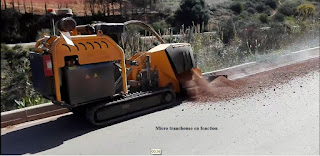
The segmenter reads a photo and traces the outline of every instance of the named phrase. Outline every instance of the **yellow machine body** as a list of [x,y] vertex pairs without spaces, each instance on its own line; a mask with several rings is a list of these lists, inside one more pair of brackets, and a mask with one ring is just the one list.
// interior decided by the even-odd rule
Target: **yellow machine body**
[[[165,44],[161,44],[157,46],[146,52],[142,52],[138,53],[128,60],[138,62],[138,66],[125,65],[125,57],[124,52],[120,46],[116,43],[107,35],[78,35],[70,37],[76,46],[67,45],[65,40],[61,37],[56,37],[48,39],[50,46],[49,52],[51,53],[52,57],[53,68],[56,100],[61,102],[61,93],[60,89],[61,83],[61,74],[59,69],[65,66],[65,56],[77,56],[80,65],[92,64],[96,63],[112,61],[120,61],[121,69],[127,69],[132,68],[130,73],[127,76],[126,70],[121,70],[123,94],[128,92],[127,80],[137,80],[137,76],[144,68],[144,62],[147,56],[149,56],[151,60],[150,61],[152,71],[157,70],[159,79],[158,84],[159,87],[168,87],[170,84],[176,93],[179,93],[180,91],[179,81],[172,67],[165,50],[170,46],[190,46],[189,44],[183,43]],[[41,48],[37,48],[44,39],[40,39],[36,44],[36,52],[42,52]]]
[[[137,80],[136,76],[144,67],[143,68],[143,63],[147,56],[150,56],[151,60],[151,66],[153,70],[157,69],[158,73],[159,81],[158,85],[160,86],[158,87],[166,87],[170,84],[171,84],[175,92],[178,93],[180,92],[179,79],[178,81],[177,76],[175,73],[169,60],[165,50],[170,46],[190,46],[189,44],[181,43],[176,43],[172,44],[162,44],[157,46],[153,48],[147,52],[142,52],[137,54],[130,59],[131,61],[135,61],[139,62],[139,66],[133,67],[132,71],[128,76],[128,80]],[[129,66],[127,65],[127,67],[131,67]]]
[[[52,55],[52,59],[54,76],[55,88],[56,96],[56,100],[61,101],[61,96],[60,87],[61,81],[59,69],[65,66],[65,56],[78,56],[79,65],[83,65],[104,62],[111,61],[115,61],[119,60],[121,65],[122,69],[125,69],[125,58],[123,50],[109,37],[105,35],[98,36],[96,35],[80,35],[78,36],[72,36],[72,40],[76,46],[67,45],[64,39],[58,38],[53,42],[49,50]],[[126,70],[122,70],[121,76],[123,77],[122,81],[123,87],[123,92],[127,94]]]

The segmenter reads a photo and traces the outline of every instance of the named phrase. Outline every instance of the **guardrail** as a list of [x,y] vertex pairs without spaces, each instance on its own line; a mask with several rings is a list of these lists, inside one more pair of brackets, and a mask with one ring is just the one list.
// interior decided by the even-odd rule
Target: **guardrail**
[[[210,80],[218,75],[228,75],[228,79],[235,79],[247,76],[277,68],[291,64],[307,60],[312,58],[319,57],[320,47],[312,48],[283,55],[275,59],[261,62],[251,62],[223,69],[210,72],[203,73],[203,75],[206,79]],[[56,115],[67,113],[68,109],[55,105],[51,103],[47,103],[39,105],[25,108],[1,113],[1,128],[12,125],[44,118]]]

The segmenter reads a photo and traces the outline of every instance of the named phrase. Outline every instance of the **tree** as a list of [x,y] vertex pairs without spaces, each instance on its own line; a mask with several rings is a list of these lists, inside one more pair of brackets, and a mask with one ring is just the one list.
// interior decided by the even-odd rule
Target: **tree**
[[4,5],[6,11],[7,7],[6,0],[4,0]]
[[222,21],[222,22],[218,24],[218,32],[217,30],[219,38],[221,39],[223,43],[227,44],[235,38],[236,34],[235,25],[232,19],[228,19],[227,21]]
[[123,7],[122,11],[123,9],[122,14],[126,16],[128,12],[127,12],[129,8],[128,9],[129,5],[128,7],[128,2],[126,1],[122,1],[123,5],[122,3],[122,9]]
[[150,11],[150,12],[154,10],[156,10],[157,4],[159,1],[160,0],[150,0],[149,5],[150,9],[149,7]]
[[19,14],[20,12],[20,0],[17,0],[18,10]]
[[[146,12],[146,8],[149,2],[149,0],[130,0],[131,4],[137,9],[139,8],[143,8],[144,10],[144,14]],[[137,11],[136,12],[137,14]]]
[[104,0],[98,0],[97,2],[99,7],[99,11],[101,11],[102,8],[102,13],[104,17],[106,15],[106,11],[107,3],[106,2],[108,1]]
[[284,22],[285,18],[285,16],[281,13],[279,12],[274,15],[274,20],[280,22]]
[[92,15],[92,16],[95,15],[95,4],[97,3],[96,0],[86,0],[86,4],[87,2],[89,4],[89,8]]
[[288,1],[286,2],[279,7],[279,12],[285,15],[286,16],[292,16],[296,14],[296,10],[299,5],[299,3],[298,2],[294,2]]
[[21,14],[15,10],[11,8],[6,9],[8,10],[2,11],[1,9],[1,20],[2,22],[0,26],[1,26],[1,42],[8,43],[15,43],[15,42],[20,40],[21,39],[20,30],[20,20]]
[[258,13],[261,13],[265,11],[266,9],[266,7],[264,3],[261,2],[257,4],[256,9]]
[[31,12],[33,15],[33,1],[31,0]]
[[242,3],[238,2],[235,3],[230,6],[230,9],[238,14],[239,14],[243,11],[244,7]]
[[48,13],[47,8],[47,2],[45,2],[45,13]]
[[26,0],[23,0],[24,13],[27,13],[26,8]]
[[12,0],[11,5],[12,3],[12,8],[15,9],[15,7],[14,0]]
[[268,23],[269,21],[268,15],[267,15],[263,13],[263,15],[262,13],[259,17],[259,20],[263,23]]
[[255,9],[251,7],[250,6],[247,10],[248,13],[253,14],[255,13]]
[[204,0],[182,0],[180,4],[180,8],[175,12],[175,16],[174,18],[175,23],[173,23],[177,26],[181,26],[183,23],[185,27],[192,26],[194,21],[194,24],[200,24],[201,27],[203,27],[203,22],[206,26],[209,20],[211,11],[210,11],[208,6],[205,2]]
[[118,0],[119,6],[120,15],[122,15],[122,0]]
[[[131,3],[131,16],[133,16],[134,12],[134,6],[132,2]],[[135,0],[130,0],[133,1]]]
[[278,6],[278,4],[276,0],[268,0],[264,3],[269,6],[273,9],[276,9]]
[[112,15],[115,15],[114,4],[115,0],[111,0],[112,11]]
[[84,15],[87,16],[87,5],[86,0],[83,0],[83,3]]

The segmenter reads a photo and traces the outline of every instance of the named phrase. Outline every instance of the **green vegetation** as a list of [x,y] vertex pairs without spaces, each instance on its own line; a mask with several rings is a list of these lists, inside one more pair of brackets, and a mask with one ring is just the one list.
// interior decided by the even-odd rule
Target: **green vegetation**
[[175,12],[175,16],[173,25],[178,26],[184,25],[186,27],[199,24],[201,25],[204,23],[205,26],[207,24],[210,17],[210,11],[208,6],[205,2],[204,0],[182,0],[181,3],[180,8]]
[[299,16],[305,16],[303,17],[314,15],[315,11],[316,10],[314,5],[310,4],[301,4],[301,5],[297,7],[297,11]]
[[284,16],[282,13],[278,12],[274,15],[273,19],[277,22],[284,22],[285,18],[285,14]]
[[260,14],[259,16],[259,20],[263,23],[269,23],[269,19],[268,15],[264,14]]
[[278,4],[277,0],[268,0],[264,3],[273,9],[277,9],[278,5]]
[[231,10],[238,14],[239,14],[243,11],[244,7],[242,3],[238,2],[235,3],[230,6],[230,8]]
[[1,111],[5,111],[34,105],[43,103],[48,101],[42,98],[39,94],[35,92],[32,86],[31,79],[31,74],[29,65],[30,63],[28,57],[29,53],[29,49],[24,48],[20,46],[15,46],[11,48],[5,45],[1,44]]
[[1,42],[3,43],[7,43],[28,42],[34,42],[36,38],[37,31],[41,29],[41,27],[48,27],[50,26],[50,22],[49,20],[45,18],[41,18],[32,14],[26,13],[28,14],[22,14],[17,11],[13,9],[9,9],[5,10],[1,10],[1,26],[0,24],[1,32]]
[[279,8],[279,12],[285,15],[286,16],[292,16],[296,15],[296,9],[300,4],[300,2],[295,2],[287,1]]

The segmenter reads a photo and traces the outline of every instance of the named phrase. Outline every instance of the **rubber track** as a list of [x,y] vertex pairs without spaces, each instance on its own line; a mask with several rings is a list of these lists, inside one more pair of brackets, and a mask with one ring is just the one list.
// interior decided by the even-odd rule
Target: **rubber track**
[[[153,112],[160,109],[174,105],[176,101],[175,100],[175,93],[171,90],[173,89],[165,89],[157,91],[139,92],[131,93],[127,94],[121,98],[107,103],[99,103],[87,108],[86,115],[87,120],[92,124],[96,126],[106,126],[126,120],[151,112]],[[147,109],[121,116],[114,119],[112,119],[100,122],[96,122],[95,118],[95,114],[99,109],[114,105],[117,105],[125,102],[139,100],[143,100],[143,98],[144,98],[161,94],[165,94],[167,92],[171,92],[174,97],[173,98],[172,102],[165,104],[160,104],[159,106],[155,106]]]

